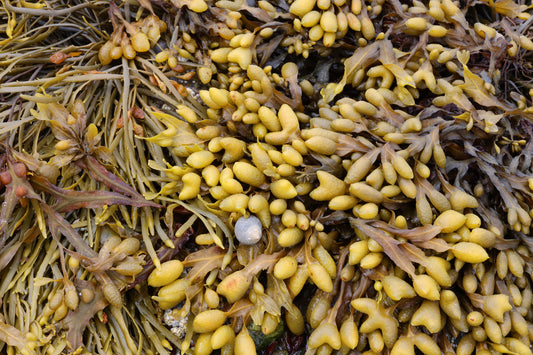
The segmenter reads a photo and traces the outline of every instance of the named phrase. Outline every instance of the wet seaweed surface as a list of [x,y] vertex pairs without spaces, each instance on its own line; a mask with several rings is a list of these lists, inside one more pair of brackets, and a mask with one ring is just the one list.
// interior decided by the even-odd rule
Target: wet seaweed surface
[[530,354],[533,337],[532,289],[533,139],[531,4],[521,0],[425,1],[371,0],[219,0],[43,1],[5,0],[0,2],[0,348],[2,354],[416,354]]

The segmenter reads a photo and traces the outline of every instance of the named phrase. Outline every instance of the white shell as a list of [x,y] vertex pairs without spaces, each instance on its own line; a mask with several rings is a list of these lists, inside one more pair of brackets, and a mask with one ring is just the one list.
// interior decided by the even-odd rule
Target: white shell
[[241,217],[237,221],[234,228],[236,238],[241,244],[250,245],[256,244],[261,238],[262,234],[262,225],[260,221],[257,217],[251,215],[249,218]]

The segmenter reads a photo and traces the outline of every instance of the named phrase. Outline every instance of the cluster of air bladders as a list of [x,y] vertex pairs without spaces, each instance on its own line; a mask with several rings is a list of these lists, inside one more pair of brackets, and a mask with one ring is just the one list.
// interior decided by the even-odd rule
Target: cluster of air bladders
[[[533,179],[529,171],[517,172],[515,189],[506,193],[492,189],[487,183],[450,182],[447,177],[457,160],[448,158],[446,130],[455,125],[460,132],[483,131],[487,140],[505,133],[498,123],[504,117],[501,111],[528,112],[525,97],[512,94],[513,104],[496,97],[497,70],[480,74],[469,61],[471,53],[453,46],[446,38],[462,33],[483,49],[504,42],[508,58],[533,48],[533,43],[513,26],[530,18],[524,6],[492,8],[501,16],[512,20],[505,30],[479,22],[470,25],[458,3],[450,0],[413,1],[412,7],[395,2],[297,0],[290,3],[290,15],[266,1],[259,1],[256,10],[268,18],[293,21],[280,45],[290,53],[307,58],[313,51],[330,56],[348,35],[356,39],[358,49],[344,61],[345,71],[342,81],[322,85],[311,78],[299,79],[297,64],[288,61],[279,68],[257,66],[257,45],[268,42],[275,32],[275,25],[249,30],[242,20],[247,5],[242,1],[182,1],[182,10],[208,16],[215,7],[227,17],[213,31],[220,37],[202,54],[195,35],[180,29],[180,48],[170,47],[153,55],[163,70],[175,67],[177,60],[197,62],[196,76],[209,87],[198,92],[206,111],[182,105],[173,114],[154,112],[167,128],[146,141],[170,148],[181,164],[154,167],[167,177],[158,195],[196,204],[221,218],[232,231],[237,221],[254,217],[261,227],[238,231],[236,240],[226,238],[215,228],[194,237],[198,247],[214,260],[202,276],[189,274],[194,259],[165,261],[148,279],[156,303],[167,312],[166,319],[181,321],[182,350],[206,355],[219,348],[223,354],[243,354],[257,351],[246,327],[250,321],[268,335],[282,322],[296,335],[308,334],[307,349],[312,354],[348,353],[354,349],[365,354],[415,354],[415,348],[425,354],[483,354],[508,353],[529,354],[533,328],[530,252],[527,244],[504,238],[508,230],[529,235],[532,212],[527,202],[532,197]],[[392,33],[418,37],[428,43],[407,53],[394,47],[388,36]],[[395,9],[399,20],[385,33],[379,31],[384,9]],[[293,300],[310,284],[317,288],[308,304],[294,305]],[[488,193],[503,195],[502,207],[486,206]],[[465,113],[454,117],[438,107],[453,104]],[[421,109],[418,103],[422,93],[433,98],[432,106]],[[260,254],[267,254],[269,265],[263,265]],[[341,97],[347,89],[359,96]],[[495,155],[508,148],[495,145]],[[314,101],[306,110],[301,100]],[[516,142],[514,154],[526,143]],[[265,273],[267,283],[258,280]]]

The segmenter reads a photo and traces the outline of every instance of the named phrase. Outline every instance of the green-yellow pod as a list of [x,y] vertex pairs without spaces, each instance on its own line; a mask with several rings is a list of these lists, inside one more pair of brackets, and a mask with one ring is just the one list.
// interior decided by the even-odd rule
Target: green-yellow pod
[[115,284],[114,282],[106,282],[102,287],[102,291],[104,295],[104,296],[109,303],[109,304],[118,308],[121,308],[123,304],[122,301],[122,297],[120,292],[118,288]]
[[353,102],[345,102],[341,103],[337,102],[339,106],[339,112],[343,118],[345,118],[355,122],[357,122],[361,120],[361,116],[358,111],[356,111],[353,105]]
[[274,148],[270,149],[268,149],[267,152],[269,159],[276,164],[280,165],[285,163],[282,153]]
[[252,132],[257,139],[262,140],[263,140],[265,136],[268,132],[266,127],[261,123],[257,123],[252,126]]
[[215,88],[216,87],[210,87],[208,91],[210,97],[212,101],[216,103],[219,107],[223,108],[229,105],[229,93],[227,90]]
[[336,275],[337,271],[336,262],[326,249],[319,243],[313,250],[313,255],[317,260],[326,270],[331,278],[334,279]]
[[449,290],[442,290],[440,298],[440,306],[444,313],[452,319],[460,320],[462,314],[459,301],[457,297],[453,291]]
[[202,128],[197,129],[195,133],[197,137],[203,140],[209,140],[220,136],[221,132],[222,134],[221,126],[209,125],[211,126],[200,127]]
[[338,27],[337,18],[334,12],[332,11],[324,11],[320,19],[320,25],[325,32],[337,32]]
[[384,182],[384,176],[383,172],[381,168],[376,168],[369,174],[367,176],[365,180],[366,183],[371,186],[377,190],[379,190],[383,184]]
[[363,258],[364,257],[369,253],[368,242],[368,240],[362,240],[354,243],[350,245],[349,250],[349,264],[351,265],[355,265],[360,263]]
[[416,199],[415,205],[417,214],[419,220],[422,225],[428,225],[432,223],[433,221],[433,213],[430,205],[426,198],[422,194],[422,196],[418,195]]
[[205,105],[207,105],[210,109],[214,109],[217,110],[223,108],[219,104],[212,100],[211,96],[209,95],[209,91],[207,90],[199,90],[198,94]]
[[140,262],[134,261],[124,261],[119,263],[114,267],[111,269],[122,275],[129,276],[134,276],[138,274],[143,271],[143,266],[138,263]]
[[375,28],[373,23],[371,19],[370,19],[367,14],[366,16],[362,16],[361,21],[361,34],[362,32],[364,38],[369,41],[373,39],[376,35]]
[[276,114],[273,110],[265,106],[261,106],[258,110],[257,112],[260,120],[267,129],[271,132],[276,132],[281,130],[282,128],[279,120],[277,115]]
[[282,155],[285,162],[293,166],[298,167],[303,164],[303,158],[301,154],[294,148],[293,147],[288,145],[284,145],[282,148]]
[[309,264],[308,265],[308,270],[309,278],[314,282],[317,287],[323,291],[328,293],[333,291],[333,285],[332,280],[326,269],[319,263],[314,262]]
[[391,162],[385,160],[382,164],[382,169],[385,181],[390,184],[393,185],[396,183],[397,179],[397,174]]
[[504,321],[504,314],[512,309],[512,305],[509,301],[509,296],[502,294],[496,294],[490,295],[484,297],[483,304],[483,309],[485,313],[500,323]]
[[[77,290],[75,286],[71,283],[65,283],[65,288],[64,303],[68,308],[72,310],[76,310],[78,307],[79,302],[79,298]],[[142,272],[142,268],[141,266],[141,270]]]
[[283,212],[283,213],[281,217],[281,221],[284,226],[288,228],[292,228],[296,226],[297,219],[297,215],[296,214],[293,210],[289,209],[288,209]]
[[238,47],[229,52],[227,56],[227,60],[230,62],[237,63],[240,67],[241,69],[245,70],[249,67],[252,62],[252,52],[250,48]]
[[291,247],[299,243],[303,240],[304,234],[304,232],[300,229],[296,227],[291,227],[293,228],[286,228],[281,231],[278,236],[278,243],[283,247]]
[[249,288],[251,284],[251,278],[247,275],[245,271],[239,270],[227,276],[221,281],[217,287],[217,293],[225,297],[229,303],[233,303],[239,300],[245,295]]
[[318,11],[314,10],[304,14],[302,18],[301,17],[301,22],[302,26],[309,28],[310,28],[316,25],[320,22],[322,14]]
[[430,300],[440,300],[440,287],[436,281],[431,277],[427,275],[421,274],[423,275],[415,275],[413,278],[413,287],[416,293],[421,297]]
[[369,251],[374,252],[383,252],[384,250],[382,246],[373,239],[368,239],[368,247]]
[[240,159],[244,156],[244,150],[246,146],[246,143],[236,138],[232,137],[223,137],[220,141],[220,145],[225,151],[225,152],[221,160],[224,163],[231,163],[236,161]]
[[335,325],[327,322],[321,324],[313,331],[309,337],[308,344],[309,349],[313,349],[318,347],[324,344],[328,344],[330,346],[334,349],[339,350],[342,345],[341,339],[339,331]]
[[342,323],[339,331],[341,339],[342,344],[348,348],[353,350],[357,347],[359,340],[359,333],[356,325],[354,321],[352,316],[350,315]]
[[161,264],[161,268],[153,270],[149,276],[147,281],[149,286],[155,287],[159,287],[167,285],[176,280],[181,274],[183,270],[183,265],[181,261],[177,260],[171,260],[165,262]]
[[438,303],[434,301],[424,300],[420,306],[415,312],[412,317],[410,324],[414,326],[424,326],[432,333],[439,333],[443,326],[441,322],[441,318],[440,309]]
[[[533,354],[528,343],[527,345],[523,342],[518,339],[510,337],[506,337],[503,342],[506,347],[511,351],[517,354],[525,355],[529,355]],[[533,48],[533,43],[532,45],[532,50]]]
[[354,197],[350,195],[339,195],[341,196],[336,196],[331,199],[328,204],[328,208],[332,210],[342,210],[340,211],[352,209],[356,204],[358,200]]
[[[339,133],[330,130],[328,129],[317,126],[312,128],[302,130],[301,132],[302,138],[307,139],[309,139],[313,137],[323,137],[336,142],[337,141],[339,137]],[[324,119],[320,119],[324,122],[324,120],[329,124],[328,120]],[[320,121],[314,121],[315,123]]]
[[473,353],[475,349],[476,342],[473,338],[472,334],[469,333],[462,337],[457,346],[456,353],[458,355],[469,355]]
[[273,272],[275,277],[282,280],[292,277],[296,272],[298,268],[298,264],[296,260],[293,256],[288,255],[278,260],[274,267],[274,271]]
[[394,344],[394,345],[391,350],[390,354],[393,355],[415,355],[413,340],[411,337],[403,336],[402,335]]
[[257,187],[262,185],[265,181],[265,176],[259,169],[252,165],[246,162],[239,161],[234,163],[233,168],[233,172],[238,179],[243,182],[252,186]]
[[411,298],[417,296],[412,286],[408,283],[402,279],[393,275],[386,275],[382,280],[383,289],[388,296],[394,301],[398,301],[404,298]]
[[55,311],[53,315],[52,320],[54,323],[59,321],[66,317],[67,314],[69,310],[65,303],[61,303],[57,309]]
[[[514,306],[518,307],[521,305],[522,301],[522,295],[520,289],[515,283],[510,284],[512,283],[508,284],[509,293],[511,297],[512,302]],[[525,289],[530,289],[528,288],[527,288]]]
[[278,118],[280,123],[282,127],[282,130],[287,132],[290,134],[299,130],[299,121],[297,116],[293,109],[287,104],[282,104],[278,112]]
[[443,212],[437,217],[433,223],[433,225],[437,226],[442,227],[441,233],[449,233],[453,232],[457,230],[465,224],[466,218],[463,214],[453,210],[448,210]]
[[463,191],[459,190],[455,190],[450,196],[449,200],[453,209],[457,211],[461,211],[466,208],[474,208],[478,207],[478,201],[474,196],[470,195]]
[[306,14],[313,10],[314,7],[316,3],[316,0],[295,0],[291,5],[289,11],[293,14],[301,18]]
[[372,166],[372,160],[366,156],[362,156],[353,163],[348,170],[346,176],[344,180],[346,183],[351,184],[359,181],[366,177]]
[[140,246],[140,242],[138,238],[130,237],[122,240],[119,245],[118,245],[113,249],[113,253],[117,254],[122,253],[126,255],[131,255],[138,251]]
[[384,197],[391,198],[396,196],[400,194],[401,193],[401,189],[396,185],[386,185],[388,186],[384,186],[380,191]]
[[308,278],[308,271],[306,265],[299,265],[296,272],[292,277],[289,278],[287,285],[289,292],[293,298],[297,296],[303,288]]
[[263,195],[258,194],[251,196],[248,202],[248,207],[249,211],[255,214],[265,228],[269,227],[271,223],[271,215],[269,209],[269,204],[267,199]]
[[417,162],[415,166],[415,169],[418,174],[419,175],[423,178],[427,179],[430,176],[431,172],[429,168],[426,164],[419,162]]
[[295,187],[299,196],[303,196],[309,194],[314,187],[314,185],[310,182],[305,182],[305,181],[296,185],[296,187]]
[[378,204],[383,201],[383,196],[381,192],[366,184],[361,182],[358,182],[350,184],[349,191],[352,195],[366,202],[370,202]]
[[297,224],[296,222],[297,227],[304,231],[308,230],[310,226],[310,222],[308,217],[305,214],[299,213],[297,215]]
[[213,290],[207,287],[204,293],[204,300],[206,304],[209,308],[214,309],[218,308],[220,302],[218,294]]
[[449,262],[442,258],[437,256],[431,256],[426,258],[426,264],[424,264],[427,274],[433,278],[441,287],[449,287],[453,284],[450,276],[448,270],[450,266]]
[[[191,123],[196,123],[198,120],[198,118],[194,110],[193,110],[189,107],[185,105],[178,105],[177,108],[176,112],[188,122]],[[159,53],[163,53],[165,52],[161,52]]]
[[287,201],[284,199],[279,198],[272,201],[269,206],[269,211],[274,215],[281,215],[287,208]]
[[149,50],[150,48],[150,43],[148,38],[146,34],[140,31],[131,36],[131,44],[136,52],[145,52]]
[[220,176],[220,172],[216,166],[212,165],[207,165],[209,166],[204,167],[202,171],[202,177],[207,185],[211,187],[218,185]]
[[378,111],[376,107],[372,104],[370,102],[364,101],[356,101],[353,106],[357,112],[358,112],[364,115],[371,117],[376,115]]
[[405,159],[399,155],[394,155],[393,159],[392,160],[392,164],[397,173],[401,176],[406,179],[411,179],[415,176],[412,169]]
[[187,158],[186,163],[196,169],[202,169],[206,167],[211,164],[214,160],[215,159],[214,155],[210,151],[202,150],[200,151],[194,152]]
[[379,252],[370,252],[362,258],[359,264],[361,268],[366,269],[371,269],[376,267],[380,265],[383,259],[383,253]]
[[416,346],[423,354],[428,355],[441,355],[441,350],[439,346],[431,336],[421,332],[414,335],[413,339]]
[[524,272],[524,261],[522,257],[516,252],[513,250],[507,249],[506,252],[507,261],[508,269],[514,276],[518,277],[522,277],[522,276]]
[[376,300],[368,298],[356,298],[351,301],[351,306],[358,311],[368,314],[370,318],[361,324],[360,329],[360,333],[369,333],[378,329],[380,329],[382,333],[384,344],[391,349],[397,339],[398,333],[398,322],[394,316],[390,316],[381,304],[376,301]]
[[153,298],[159,301],[163,300],[167,303],[174,303],[174,305],[179,303],[185,299],[185,293],[188,287],[190,287],[190,281],[186,279],[178,279],[167,285],[160,288],[158,292],[157,297],[162,298],[159,300],[154,297]]
[[434,189],[431,189],[427,195],[427,196],[432,204],[438,211],[442,213],[443,212],[451,209],[452,208],[450,203],[448,199],[440,192]]
[[375,330],[367,334],[368,343],[370,348],[373,352],[378,354],[382,352],[385,346],[382,334],[379,330]]
[[292,333],[296,335],[302,335],[305,330],[305,321],[301,312],[298,307],[294,306],[285,312],[285,318],[287,326]]
[[183,187],[178,197],[181,200],[186,200],[194,198],[200,193],[201,180],[202,180],[200,176],[196,173],[190,172],[183,175],[182,179],[183,183]]
[[525,336],[527,335],[529,331],[528,327],[528,323],[522,315],[516,310],[511,310],[510,313],[511,320],[512,326],[513,331],[520,335],[521,336]]
[[243,328],[240,333],[236,336],[234,346],[234,355],[256,355],[256,349],[255,344],[252,338],[249,334],[245,326]]
[[406,27],[412,30],[419,32],[421,32],[425,30],[427,26],[427,22],[424,18],[420,17],[413,17],[408,19],[405,23]]
[[319,187],[310,192],[309,196],[313,199],[317,201],[326,201],[330,200],[334,197],[339,196],[344,194],[346,190],[346,184],[340,179],[329,173],[319,170],[321,171],[317,171],[317,177],[319,181]]
[[275,331],[279,323],[279,316],[275,316],[267,312],[264,315],[261,326],[261,330],[264,335],[268,335]]
[[414,183],[411,179],[406,179],[400,176],[399,175],[397,183],[401,190],[404,195],[409,198],[413,199],[416,197],[417,191],[416,185]]
[[470,229],[480,228],[482,222],[480,218],[476,215],[472,213],[468,213],[464,215],[466,216],[465,226]]
[[431,26],[430,26],[427,32],[431,37],[440,38],[446,36],[446,35],[448,32],[448,31],[445,27],[438,25],[433,25]]
[[212,332],[216,330],[223,325],[226,320],[226,315],[223,311],[219,310],[207,310],[198,314],[194,317],[193,324],[193,331],[197,333],[208,333]]
[[335,153],[337,149],[337,143],[334,141],[328,138],[320,136],[314,136],[304,141],[307,148],[317,153],[325,155],[331,155]]
[[211,345],[211,340],[212,334],[208,333],[202,333],[204,334],[200,334],[196,340],[194,350],[194,355],[208,355],[212,353],[213,349]]
[[286,200],[291,199],[297,196],[297,192],[295,188],[292,183],[288,180],[284,179],[280,179],[272,182],[270,186],[271,191],[274,196],[280,199],[284,199]]
[[428,14],[436,20],[440,22],[441,21],[445,20],[445,15],[443,10],[441,7],[441,2],[437,0],[438,1],[430,1]]
[[490,341],[496,344],[500,344],[503,340],[503,335],[500,327],[498,323],[493,319],[489,317],[484,317],[483,327],[485,331],[486,335]]
[[212,197],[216,200],[222,200],[230,195],[229,194],[229,193],[225,191],[225,189],[221,186],[214,186],[210,188],[209,191]]
[[360,218],[370,220],[368,219],[373,219],[377,217],[379,212],[379,206],[374,203],[366,203],[359,207],[358,212]]
[[286,177],[293,176],[296,174],[296,168],[292,165],[285,163],[281,164],[276,168],[277,173],[282,177]]
[[219,205],[220,209],[227,212],[238,212],[244,215],[248,204],[249,198],[246,194],[238,193],[240,194],[234,194],[227,197],[222,200]]
[[486,229],[482,228],[475,228],[470,231],[468,241],[479,245],[485,248],[490,248],[495,244],[496,240],[496,235],[492,232]]
[[488,259],[489,257],[485,249],[481,246],[475,243],[467,242],[459,242],[452,247],[451,250],[453,254],[456,258],[465,262],[474,264],[475,263],[479,263],[484,261]]

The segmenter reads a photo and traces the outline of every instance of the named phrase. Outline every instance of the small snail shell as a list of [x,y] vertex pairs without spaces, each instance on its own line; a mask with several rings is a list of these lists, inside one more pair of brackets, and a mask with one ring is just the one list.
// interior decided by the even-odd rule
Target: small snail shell
[[262,226],[260,221],[256,216],[251,216],[247,218],[241,216],[237,221],[234,228],[236,238],[238,239],[241,244],[250,245],[256,244],[261,238],[262,234]]

